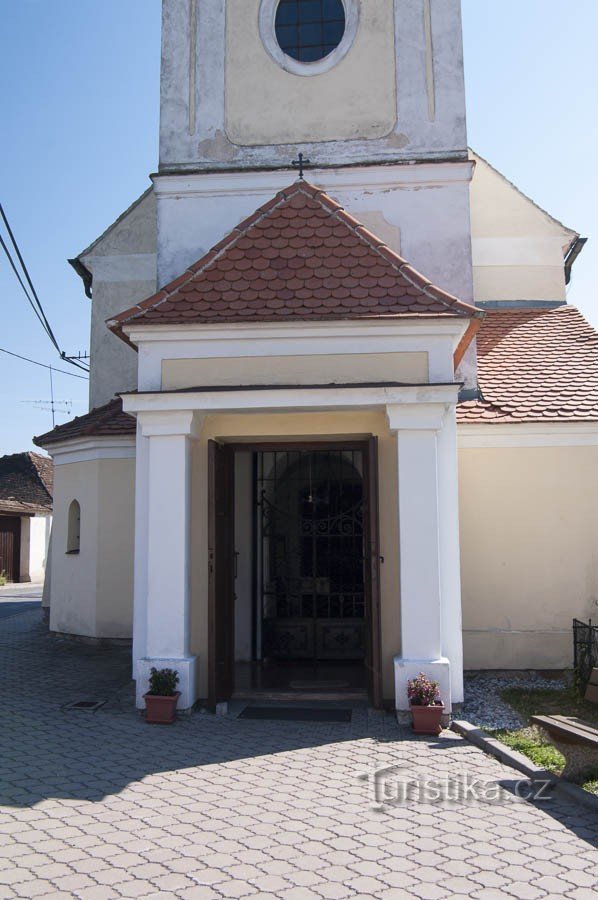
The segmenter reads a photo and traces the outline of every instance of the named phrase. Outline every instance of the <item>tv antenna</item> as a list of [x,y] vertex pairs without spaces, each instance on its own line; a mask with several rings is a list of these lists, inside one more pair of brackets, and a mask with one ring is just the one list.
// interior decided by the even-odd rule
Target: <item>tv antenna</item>
[[51,396],[49,400],[25,400],[20,402],[33,404],[37,408],[44,411],[50,411],[52,415],[52,427],[55,428],[55,413],[59,411],[71,416],[72,400],[56,400],[54,396],[53,385],[52,366],[49,367],[50,387],[50,394]]

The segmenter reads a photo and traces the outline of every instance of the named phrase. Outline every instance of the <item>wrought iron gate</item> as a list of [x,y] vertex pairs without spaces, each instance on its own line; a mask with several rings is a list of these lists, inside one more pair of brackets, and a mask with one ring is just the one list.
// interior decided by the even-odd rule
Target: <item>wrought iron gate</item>
[[258,599],[262,641],[261,656],[280,659],[363,659],[365,649],[365,613],[363,453],[360,449],[262,451],[256,454],[256,484]]

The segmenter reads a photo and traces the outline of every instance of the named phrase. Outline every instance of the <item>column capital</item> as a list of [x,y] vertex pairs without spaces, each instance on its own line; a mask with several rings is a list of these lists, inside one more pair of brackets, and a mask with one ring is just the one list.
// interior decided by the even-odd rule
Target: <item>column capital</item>
[[386,404],[386,414],[390,430],[395,432],[404,430],[415,431],[438,431],[442,429],[447,411],[451,408],[452,404],[442,403],[417,403],[407,404]]
[[198,437],[203,421],[203,416],[192,410],[162,410],[158,411],[147,411],[137,413],[137,420],[143,437],[164,436],[184,436],[193,439]]

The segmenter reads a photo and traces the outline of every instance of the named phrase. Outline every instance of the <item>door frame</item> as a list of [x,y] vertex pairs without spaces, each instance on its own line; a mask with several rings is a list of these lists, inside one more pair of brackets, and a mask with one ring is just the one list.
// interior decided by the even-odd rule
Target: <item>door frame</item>
[[[366,669],[370,701],[375,708],[381,708],[383,704],[382,683],[379,524],[378,455],[377,438],[373,436],[365,439],[350,440],[340,439],[274,441],[270,440],[229,441],[216,441],[225,445],[230,454],[232,474],[231,492],[234,499],[234,457],[236,452],[259,452],[293,450],[360,450],[363,454],[364,513],[365,535],[364,558],[369,564],[366,569],[366,655],[363,663]],[[213,636],[217,630],[218,612],[224,605],[217,601],[212,577],[209,594],[209,634]],[[216,684],[216,658],[212,650],[216,644],[215,640],[209,640],[208,679],[210,684]],[[218,555],[218,546],[209,541],[209,565],[213,565],[213,554]],[[213,470],[209,467],[208,497],[213,496]],[[228,625],[234,636],[234,615]],[[234,508],[230,527],[234,532]],[[233,553],[235,535],[231,535]],[[234,563],[231,556],[229,563],[232,569]],[[234,593],[234,584],[228,589]]]

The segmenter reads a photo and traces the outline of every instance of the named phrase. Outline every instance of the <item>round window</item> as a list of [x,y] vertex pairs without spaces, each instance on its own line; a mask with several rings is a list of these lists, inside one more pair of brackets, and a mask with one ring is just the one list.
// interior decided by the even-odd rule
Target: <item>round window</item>
[[346,24],[345,9],[343,0],[280,0],[276,10],[275,23],[275,34],[280,49],[289,57],[302,63],[312,63],[323,59],[333,52],[340,44],[345,34]]

